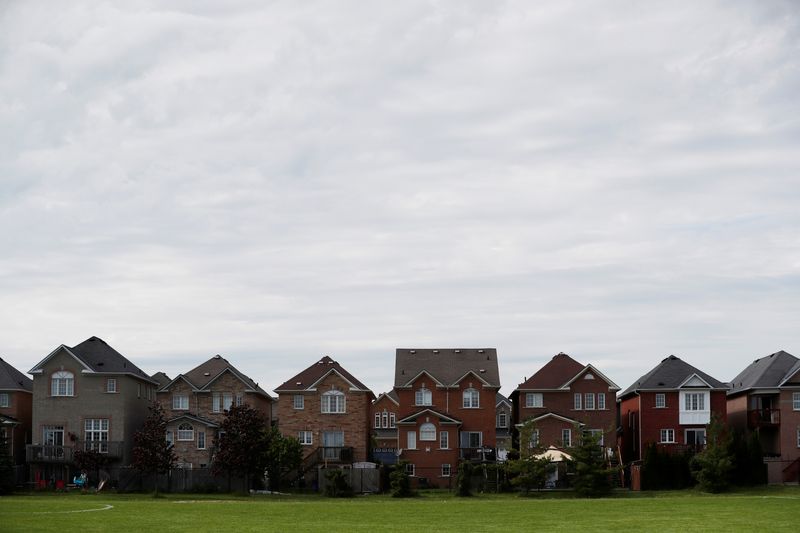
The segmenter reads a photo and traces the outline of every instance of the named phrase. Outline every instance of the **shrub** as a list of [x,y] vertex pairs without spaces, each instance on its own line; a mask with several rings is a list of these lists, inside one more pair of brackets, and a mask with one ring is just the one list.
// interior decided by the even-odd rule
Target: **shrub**
[[390,475],[390,488],[392,497],[396,497],[400,498],[413,496],[414,494],[411,489],[409,476],[406,471],[406,462],[399,462],[393,469]]
[[326,479],[325,492],[326,496],[331,497],[349,497],[353,496],[353,491],[347,481],[344,471],[337,469],[327,471],[325,475]]
[[458,471],[456,482],[457,490],[456,495],[462,497],[467,497],[472,496],[471,488],[472,464],[466,461],[460,461]]

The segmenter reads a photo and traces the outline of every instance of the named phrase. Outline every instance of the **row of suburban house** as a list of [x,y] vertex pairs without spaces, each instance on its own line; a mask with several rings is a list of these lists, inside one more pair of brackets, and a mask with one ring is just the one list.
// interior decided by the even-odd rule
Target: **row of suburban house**
[[436,485],[454,476],[460,460],[503,460],[511,447],[520,447],[517,428],[532,419],[531,441],[520,446],[538,449],[572,447],[580,433],[596,433],[609,455],[626,464],[642,460],[643,450],[652,443],[667,450],[682,451],[704,447],[707,424],[715,414],[730,426],[749,433],[757,430],[765,455],[770,482],[797,482],[800,475],[800,360],[783,350],[756,360],[729,382],[722,382],[674,356],[669,356],[623,391],[599,369],[560,352],[521,384],[507,397],[501,396],[497,354],[493,348],[447,349],[397,349],[393,390],[378,395],[329,356],[323,357],[275,388],[276,398],[218,354],[198,366],[172,378],[161,372],[150,376],[101,339],[93,337],[73,347],[60,345],[29,371],[32,380],[0,358],[0,426],[17,464],[25,466],[30,481],[67,480],[75,474],[73,456],[76,450],[95,450],[107,455],[113,468],[130,464],[134,433],[141,427],[153,400],[164,406],[168,421],[167,436],[184,468],[210,467],[220,425],[228,407],[245,403],[262,412],[266,424],[275,424],[284,435],[299,439],[305,451],[303,470],[311,471],[316,464],[406,463],[410,474]]

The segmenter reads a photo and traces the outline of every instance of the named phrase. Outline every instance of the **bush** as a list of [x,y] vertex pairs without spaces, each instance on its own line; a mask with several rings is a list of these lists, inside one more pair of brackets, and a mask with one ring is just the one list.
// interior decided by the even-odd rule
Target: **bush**
[[400,462],[395,466],[390,475],[390,488],[392,497],[396,497],[400,498],[413,496],[414,494],[411,489],[409,476],[406,471],[406,462]]
[[325,492],[326,496],[331,497],[349,497],[353,496],[353,491],[347,481],[345,474],[343,470],[336,469],[327,471],[325,475],[326,479]]
[[456,483],[457,489],[456,496],[465,497],[472,496],[471,488],[472,464],[466,461],[460,461],[459,465]]
[[731,476],[734,466],[730,443],[731,437],[718,417],[714,416],[707,427],[707,441],[705,449],[692,459],[692,467],[701,489],[708,492],[716,493],[725,491],[729,488]]

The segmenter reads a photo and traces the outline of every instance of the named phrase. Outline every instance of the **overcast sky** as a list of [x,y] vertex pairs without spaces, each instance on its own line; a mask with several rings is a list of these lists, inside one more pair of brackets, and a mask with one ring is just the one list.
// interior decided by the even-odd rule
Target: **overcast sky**
[[755,358],[783,349],[800,357],[800,5],[794,1],[648,2],[463,2],[186,1],[120,2],[0,2],[0,356],[26,372],[59,344],[74,345],[93,335],[101,337],[150,374],[163,369],[173,378],[219,352],[269,391],[324,355],[330,355],[378,393],[391,387],[397,347],[497,347],[505,394],[560,351],[594,365],[624,389],[670,353],[727,382]]

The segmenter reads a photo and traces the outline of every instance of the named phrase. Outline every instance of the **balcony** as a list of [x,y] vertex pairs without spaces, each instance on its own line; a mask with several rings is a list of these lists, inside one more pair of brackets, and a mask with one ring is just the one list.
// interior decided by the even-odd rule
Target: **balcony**
[[780,409],[757,409],[748,411],[748,424],[751,429],[770,427],[778,427],[780,424]]
[[495,450],[487,445],[483,447],[475,448],[459,448],[459,458],[468,461],[495,461]]
[[120,441],[104,441],[100,442],[76,442],[74,446],[52,445],[26,445],[26,461],[33,463],[70,463],[74,462],[74,455],[75,451],[82,450],[88,451],[95,450],[110,459],[117,459],[122,457],[124,448],[124,443]]
[[317,450],[318,457],[317,458],[318,462],[350,463],[353,461],[353,447],[319,447]]

